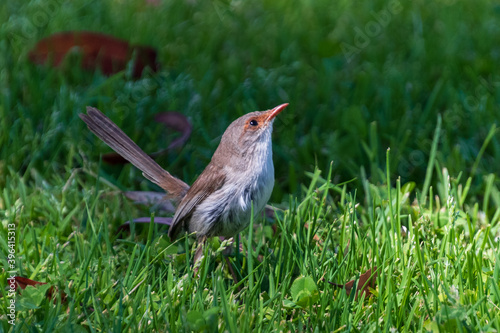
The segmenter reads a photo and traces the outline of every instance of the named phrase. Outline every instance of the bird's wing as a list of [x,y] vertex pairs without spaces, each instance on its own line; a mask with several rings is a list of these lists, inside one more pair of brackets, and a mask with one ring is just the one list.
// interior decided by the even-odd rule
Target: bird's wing
[[171,240],[175,240],[179,234],[188,227],[186,223],[198,205],[206,199],[210,195],[222,187],[226,180],[221,168],[210,163],[198,178],[193,184],[177,208],[173,221],[168,234]]

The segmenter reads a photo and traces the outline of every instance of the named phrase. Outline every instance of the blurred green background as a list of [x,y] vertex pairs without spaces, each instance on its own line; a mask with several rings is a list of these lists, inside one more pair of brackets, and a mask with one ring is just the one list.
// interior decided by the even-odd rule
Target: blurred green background
[[[225,128],[238,116],[251,111],[268,109],[284,102],[291,104],[275,123],[273,138],[277,181],[271,202],[288,200],[288,194],[300,194],[301,184],[308,183],[306,173],[316,166],[325,171],[333,160],[335,183],[358,177],[349,188],[360,187],[362,168],[373,184],[384,180],[386,148],[391,147],[391,179],[401,176],[402,182],[423,182],[438,116],[443,117],[437,160],[453,177],[462,172],[468,175],[491,126],[497,122],[500,88],[498,68],[500,53],[500,5],[492,1],[305,1],[161,1],[156,5],[144,1],[22,1],[6,0],[0,6],[0,187],[10,171],[29,177],[31,168],[47,177],[58,175],[66,179],[74,168],[82,166],[86,160],[97,163],[100,155],[110,150],[89,132],[77,116],[88,105],[98,107],[112,119],[146,151],[151,152],[166,147],[175,135],[153,121],[153,114],[174,109],[190,118],[194,131],[186,146],[159,159],[158,163],[190,184],[208,163]],[[109,78],[98,73],[86,72],[73,64],[60,69],[30,64],[27,54],[38,40],[57,32],[70,30],[102,32],[138,44],[150,45],[158,49],[161,69],[158,73],[146,72],[140,80],[131,80],[129,71]],[[481,157],[471,188],[472,199],[484,190],[483,177],[500,169],[500,145],[496,134]],[[102,166],[122,188],[153,188],[130,165],[125,168]]]

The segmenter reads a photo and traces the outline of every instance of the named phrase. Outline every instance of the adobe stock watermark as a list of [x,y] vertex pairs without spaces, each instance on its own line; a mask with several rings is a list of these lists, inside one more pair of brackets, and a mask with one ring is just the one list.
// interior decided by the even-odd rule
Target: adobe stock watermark
[[145,98],[152,95],[156,90],[160,88],[160,84],[153,79],[149,78],[145,78],[136,84],[131,91],[129,96],[119,96],[113,104],[113,108],[116,108],[122,111],[122,114],[126,114],[132,112],[136,109],[136,104]]
[[36,11],[29,17],[24,17],[20,18],[20,27],[8,33],[8,39],[15,50],[19,52],[21,48],[25,46],[29,40],[36,38],[39,30],[46,27],[60,8],[64,1],[62,0],[48,0],[40,2]]
[[371,11],[371,14],[374,19],[366,23],[364,27],[354,27],[355,36],[354,37],[353,44],[349,44],[345,42],[342,42],[341,47],[343,54],[349,64],[355,56],[358,54],[371,43],[372,39],[380,35],[385,28],[389,25],[395,15],[399,14],[403,10],[403,6],[399,0],[391,0],[385,8],[377,12]]
[[482,77],[479,77],[479,83],[474,89],[474,93],[467,95],[464,100],[464,106],[466,110],[472,112],[479,111],[487,106],[486,105],[488,98],[494,98],[494,94],[496,89],[495,85],[496,86],[500,85],[500,82],[496,81],[489,82],[488,80]]
[[[495,99],[495,90],[500,86],[500,82],[497,77],[492,76],[488,78],[482,77],[478,77],[478,83],[474,87],[461,101],[461,103],[457,102],[453,103],[450,108],[446,109],[443,114],[443,123],[447,125],[442,129],[442,134],[447,130],[446,128],[458,129],[471,122],[474,115],[487,109],[489,100]],[[414,169],[422,166],[427,163],[426,155],[424,152],[430,152],[432,148],[432,140],[426,139],[419,145],[421,149],[411,151],[409,155],[401,159],[398,167],[398,171],[401,176],[407,177],[412,173]],[[441,136],[439,142],[441,144]]]
[[16,317],[16,306],[15,302],[16,300],[15,296],[16,286],[15,276],[17,275],[16,264],[16,250],[15,246],[16,242],[16,229],[14,223],[8,223],[7,226],[7,243],[8,247],[7,262],[7,273],[10,275],[7,279],[8,285],[7,296],[8,302],[6,315],[8,319],[8,323],[14,326]]
[[[462,99],[461,103],[457,102],[453,103],[453,105],[444,112],[443,119],[445,123],[454,128],[459,128],[465,124],[466,125],[470,122],[473,115],[477,112],[484,112],[488,106],[488,102],[491,100],[495,100],[495,90],[500,86],[500,82],[497,77],[491,77],[487,78],[483,77],[478,78],[479,83]],[[465,112],[461,111],[462,107]]]
[[[397,169],[400,176],[405,177],[409,177],[413,170],[420,167],[426,163],[426,157],[422,150],[416,149],[411,151],[407,157],[401,157],[399,164]],[[429,150],[432,143],[430,141]]]

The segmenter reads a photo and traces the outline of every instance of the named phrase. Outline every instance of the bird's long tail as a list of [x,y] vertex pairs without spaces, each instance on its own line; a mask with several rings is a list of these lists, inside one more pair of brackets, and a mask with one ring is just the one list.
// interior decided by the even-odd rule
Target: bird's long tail
[[161,187],[167,192],[169,197],[179,202],[189,189],[188,185],[179,179],[173,176],[159,165],[130,139],[122,130],[99,110],[92,107],[87,107],[87,114],[79,114],[80,118],[85,122],[90,130],[110,147],[136,167],[142,171],[144,176],[149,180]]

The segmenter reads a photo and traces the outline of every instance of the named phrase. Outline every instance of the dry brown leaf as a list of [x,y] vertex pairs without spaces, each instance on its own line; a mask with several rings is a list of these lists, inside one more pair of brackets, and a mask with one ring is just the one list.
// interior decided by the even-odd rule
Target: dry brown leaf
[[23,277],[17,276],[13,277],[15,278],[16,283],[19,288],[24,289],[28,286],[34,286],[47,284],[47,283],[36,281]]
[[[152,158],[156,158],[164,154],[170,150],[183,146],[190,136],[192,131],[192,127],[187,118],[187,117],[182,114],[177,112],[172,111],[170,112],[165,112],[159,113],[155,115],[155,120],[163,124],[168,128],[180,133],[181,136],[172,141],[167,148],[150,154],[147,154]],[[109,164],[125,164],[129,162],[120,155],[114,152],[102,155],[102,160]]]
[[123,193],[128,199],[132,200],[136,204],[144,205],[148,206],[152,206],[156,205],[157,208],[163,211],[171,213],[175,213],[175,208],[170,200],[166,197],[166,193],[150,191],[128,191]]
[[69,31],[55,34],[40,40],[30,52],[29,57],[32,62],[39,64],[44,64],[50,61],[55,66],[60,66],[68,53],[76,51],[82,53],[82,60],[81,67],[87,70],[95,70],[99,68],[103,74],[108,75],[116,73],[125,69],[127,64],[132,58],[136,54],[135,62],[133,72],[133,78],[139,78],[142,74],[144,68],[148,66],[156,72],[159,66],[156,61],[157,53],[154,48],[147,46],[132,46],[126,41],[104,34],[94,32],[82,31]]
[[[376,285],[377,271],[377,267],[375,266],[371,269],[370,269],[361,275],[357,284],[355,299],[358,299],[364,292],[368,298],[371,294],[370,288],[375,290]],[[352,280],[344,284],[338,284],[328,281],[330,284],[339,288],[345,288],[348,295],[349,295],[353,288],[356,280]],[[373,275],[372,273],[373,270]]]
[[[23,277],[19,276],[15,276],[14,278],[18,287],[22,289],[26,289],[27,286],[33,286],[35,287],[39,285],[43,285],[47,284],[47,283],[36,281]],[[52,285],[47,291],[46,296],[51,299],[55,298],[56,288]],[[67,297],[65,293],[61,291],[60,292],[61,298],[61,302],[65,302]]]
[[155,115],[155,121],[162,123],[167,127],[181,133],[181,136],[170,143],[167,149],[172,149],[183,146],[190,136],[192,131],[192,127],[186,116],[178,112],[172,111],[166,112],[159,113]]
[[[171,226],[172,222],[172,218],[170,217],[154,217],[153,219],[153,223],[158,224]],[[134,223],[141,224],[147,224],[151,223],[151,217],[141,217],[133,220]],[[129,230],[130,226],[130,221],[128,221],[119,226],[117,232],[120,232],[124,230]]]

